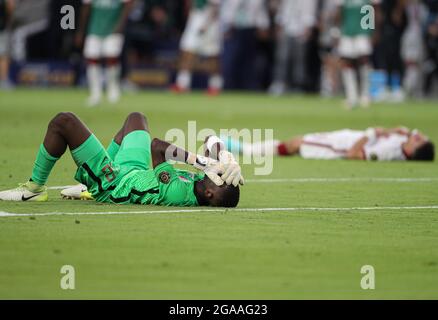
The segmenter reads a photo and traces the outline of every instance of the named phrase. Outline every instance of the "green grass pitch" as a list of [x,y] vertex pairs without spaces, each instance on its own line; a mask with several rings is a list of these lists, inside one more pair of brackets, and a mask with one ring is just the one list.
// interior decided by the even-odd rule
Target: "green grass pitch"
[[[306,161],[296,158],[275,158],[273,173],[267,177],[253,176],[253,166],[245,165],[243,169],[248,182],[241,190],[240,210],[177,212],[159,212],[170,208],[104,205],[88,202],[60,200],[59,190],[51,190],[49,203],[0,203],[0,212],[31,214],[19,216],[0,216],[0,298],[60,298],[235,299],[351,298],[355,299],[438,298],[438,207],[438,163],[373,163],[338,161]],[[215,99],[198,94],[174,96],[164,92],[149,92],[127,95],[118,106],[104,105],[93,110],[83,107],[86,91],[22,90],[0,94],[0,189],[11,188],[28,179],[37,149],[43,138],[48,121],[59,111],[72,111],[78,114],[104,143],[108,143],[129,111],[142,111],[147,115],[152,135],[163,138],[167,130],[175,127],[186,131],[188,120],[197,120],[197,128],[273,128],[276,138],[287,138],[295,134],[344,128],[364,128],[377,125],[390,126],[404,125],[425,131],[433,140],[438,141],[438,105],[434,102],[415,102],[398,105],[376,105],[370,110],[343,111],[338,100],[326,100],[316,97],[295,97],[273,98],[257,94],[226,94]],[[56,166],[48,186],[73,185],[74,164],[67,153]],[[375,290],[363,290],[360,285],[362,265],[372,265],[375,270]],[[72,265],[75,269],[75,290],[61,290],[62,265]],[[69,215],[33,215],[38,213],[73,213]],[[83,215],[97,212],[114,214]],[[308,208],[334,208],[319,211]]]

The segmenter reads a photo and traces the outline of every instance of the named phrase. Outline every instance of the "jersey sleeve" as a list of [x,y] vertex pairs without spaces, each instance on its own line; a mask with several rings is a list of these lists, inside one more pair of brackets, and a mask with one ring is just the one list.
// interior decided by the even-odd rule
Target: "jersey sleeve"
[[157,166],[154,170],[155,175],[159,185],[159,191],[162,205],[171,206],[193,206],[197,205],[197,202],[193,192],[194,181],[185,181],[181,180],[177,171],[171,164],[165,162]]

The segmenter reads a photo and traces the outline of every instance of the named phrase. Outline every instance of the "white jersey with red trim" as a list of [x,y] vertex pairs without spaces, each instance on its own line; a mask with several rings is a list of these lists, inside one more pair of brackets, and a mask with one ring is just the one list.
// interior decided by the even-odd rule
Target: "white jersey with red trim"
[[408,160],[403,150],[403,144],[407,142],[409,136],[397,134],[390,134],[390,135],[377,138],[374,142],[369,142],[365,145],[363,150],[366,160],[377,161],[401,161]]
[[[330,132],[316,133],[305,135],[299,150],[300,156],[306,159],[343,159],[346,157],[348,150],[352,148],[360,139],[366,136],[366,132],[364,131],[346,129]],[[406,160],[402,147],[403,143],[407,141],[408,137],[403,135],[395,134],[391,134],[385,137],[380,137],[373,141],[369,141],[364,147],[364,152],[366,160],[383,161]]]

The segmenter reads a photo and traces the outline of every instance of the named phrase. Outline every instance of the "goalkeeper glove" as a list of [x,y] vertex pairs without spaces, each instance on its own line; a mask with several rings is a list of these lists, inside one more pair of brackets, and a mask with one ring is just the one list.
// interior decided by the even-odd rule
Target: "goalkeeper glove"
[[191,153],[190,152],[187,161],[187,163],[191,165],[197,169],[203,171],[209,179],[213,181],[218,187],[224,184],[224,180],[219,176],[224,173],[224,167],[220,163],[220,162],[204,156],[198,155]]
[[235,159],[232,153],[223,149],[219,154],[219,162],[223,167],[225,172],[221,175],[222,180],[228,185],[232,185],[236,187],[240,184],[240,185],[244,185],[244,179],[241,172],[241,168]]

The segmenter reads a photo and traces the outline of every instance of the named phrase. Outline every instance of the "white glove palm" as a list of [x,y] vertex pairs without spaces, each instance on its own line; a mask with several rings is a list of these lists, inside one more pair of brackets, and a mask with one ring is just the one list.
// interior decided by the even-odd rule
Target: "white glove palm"
[[232,153],[223,149],[219,154],[219,163],[223,166],[224,172],[221,177],[224,182],[228,185],[232,185],[236,187],[240,184],[240,185],[244,185],[244,179],[241,172],[241,168],[235,159]]

